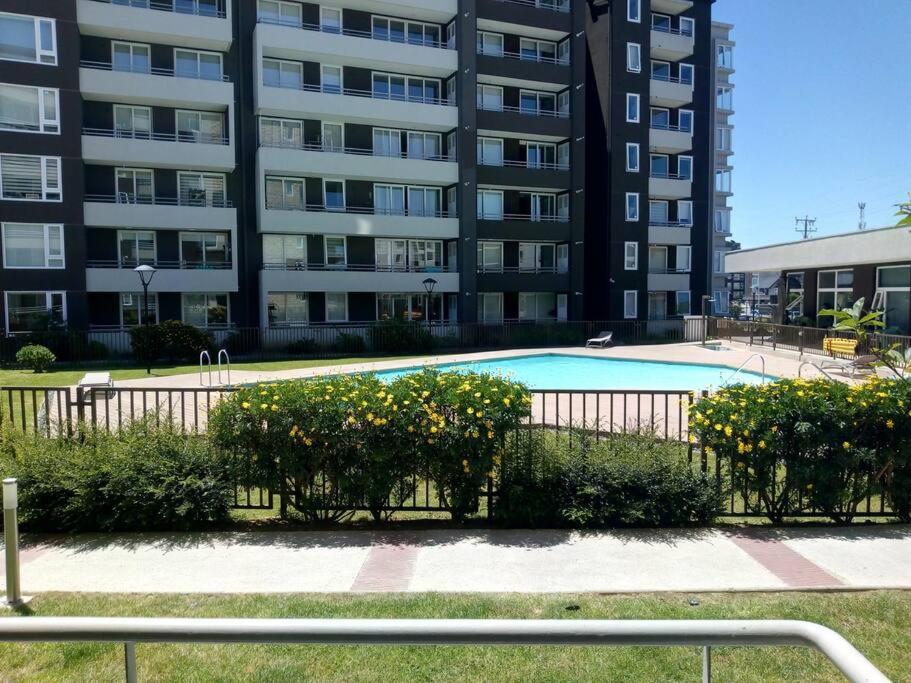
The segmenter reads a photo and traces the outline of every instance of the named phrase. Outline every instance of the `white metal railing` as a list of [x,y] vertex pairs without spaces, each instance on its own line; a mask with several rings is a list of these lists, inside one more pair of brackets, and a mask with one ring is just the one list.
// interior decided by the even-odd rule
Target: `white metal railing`
[[790,620],[570,620],[391,619],[227,619],[55,617],[0,618],[0,642],[123,642],[126,681],[137,681],[137,643],[246,643],[403,646],[407,645],[478,645],[651,646],[702,647],[703,681],[709,683],[712,677],[711,647],[723,646],[793,646],[813,648],[826,657],[847,679],[855,683],[888,683],[888,678],[842,636],[828,628],[815,623]]
[[219,385],[224,385],[222,378],[222,358],[224,357],[226,365],[226,370],[227,384],[228,386],[232,385],[231,378],[231,364],[229,355],[226,349],[223,348],[218,351],[217,362],[218,381]]
[[[199,362],[199,376],[200,386],[212,386],[212,363],[210,353],[206,350],[200,351]],[[205,384],[204,379],[204,363],[208,370],[208,385]]]
[[760,360],[762,376],[762,383],[766,384],[766,364],[764,356],[758,353],[754,353],[739,365],[737,369],[722,382],[722,385],[727,385],[744,370],[744,369],[752,360],[757,358]]

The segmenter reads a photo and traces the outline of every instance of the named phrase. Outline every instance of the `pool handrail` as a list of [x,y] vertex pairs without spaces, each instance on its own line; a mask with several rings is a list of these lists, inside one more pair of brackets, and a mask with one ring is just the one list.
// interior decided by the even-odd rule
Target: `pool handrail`
[[755,358],[759,359],[761,363],[761,368],[762,384],[765,384],[767,380],[765,357],[758,353],[754,353],[741,363],[735,371],[726,379],[722,382],[722,386],[726,386],[728,384],[738,375],[742,372],[747,364]]
[[222,378],[222,356],[224,356],[227,370],[227,385],[231,386],[231,364],[229,355],[226,349],[223,348],[219,350],[217,359],[218,365],[218,381],[219,385],[224,385]]
[[834,381],[836,379],[818,365],[811,361],[803,361],[800,365],[798,371],[798,378],[802,378],[802,372],[805,366],[809,366],[815,369],[825,377],[829,380]]
[[[206,349],[200,352],[199,361],[199,374],[200,386],[208,386],[212,387],[212,363],[210,354]],[[208,368],[208,385],[204,383],[203,367],[204,359]]]

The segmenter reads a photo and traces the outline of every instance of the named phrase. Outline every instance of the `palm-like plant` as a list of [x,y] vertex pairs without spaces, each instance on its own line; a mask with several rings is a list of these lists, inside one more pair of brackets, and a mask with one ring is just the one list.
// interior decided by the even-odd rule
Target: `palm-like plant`
[[886,324],[882,321],[883,311],[869,311],[865,313],[863,309],[865,301],[863,297],[856,301],[852,307],[841,309],[826,309],[818,312],[819,316],[831,316],[833,320],[832,330],[855,333],[859,346],[865,346],[868,336],[868,330],[872,328],[883,328]]
[[896,214],[897,216],[901,217],[897,225],[898,227],[907,226],[911,226],[911,193],[909,193],[909,200],[910,201],[898,204],[899,210]]

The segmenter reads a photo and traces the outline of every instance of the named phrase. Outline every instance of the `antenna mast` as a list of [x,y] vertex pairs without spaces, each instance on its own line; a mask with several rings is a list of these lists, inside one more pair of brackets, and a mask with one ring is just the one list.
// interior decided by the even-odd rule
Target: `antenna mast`
[[867,224],[865,216],[866,202],[858,202],[859,213],[859,217],[858,230],[862,231],[867,228]]
[[805,218],[795,218],[795,230],[803,235],[803,239],[808,239],[810,235],[817,231],[815,225],[817,218],[809,219],[807,215]]

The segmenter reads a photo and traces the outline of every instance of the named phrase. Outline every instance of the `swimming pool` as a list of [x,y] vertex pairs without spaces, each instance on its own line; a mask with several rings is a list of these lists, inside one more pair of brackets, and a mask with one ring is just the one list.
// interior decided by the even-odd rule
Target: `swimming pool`
[[[527,385],[532,389],[579,390],[602,390],[619,389],[642,390],[699,390],[719,387],[735,372],[732,368],[720,365],[604,358],[555,354],[531,355],[471,362],[442,364],[434,366],[446,370],[485,372],[508,376]],[[396,370],[381,371],[376,374],[385,380],[420,370],[423,365]],[[742,371],[735,381],[739,383],[758,384],[763,381],[760,374]]]

